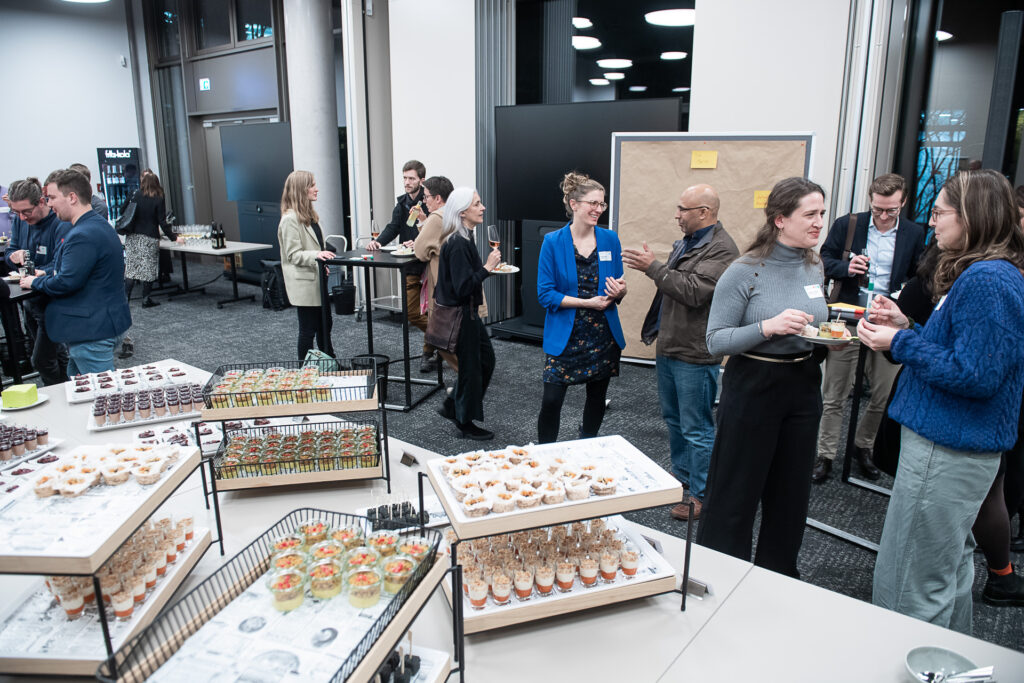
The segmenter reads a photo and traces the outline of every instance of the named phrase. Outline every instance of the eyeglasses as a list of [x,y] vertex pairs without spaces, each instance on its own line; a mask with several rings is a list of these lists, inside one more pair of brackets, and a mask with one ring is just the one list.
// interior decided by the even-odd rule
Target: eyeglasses
[[678,211],[683,212],[704,209],[709,209],[711,208],[705,205],[701,205],[694,207],[685,207],[678,205],[677,206]]
[[576,203],[589,204],[593,208],[597,208],[603,211],[607,209],[608,205],[607,203],[602,201],[588,200],[573,200],[578,202]]
[[950,213],[956,213],[956,211],[952,209],[944,210],[933,208],[930,213],[930,218],[933,220],[937,220],[943,215]]
[[24,210],[17,210],[12,207],[10,211],[14,214],[23,218],[27,218],[31,216],[36,207],[32,207],[28,209]]
[[882,216],[883,214],[892,217],[897,216],[900,212],[903,207],[889,208],[884,209],[872,206],[871,205],[870,210],[871,214],[875,216]]

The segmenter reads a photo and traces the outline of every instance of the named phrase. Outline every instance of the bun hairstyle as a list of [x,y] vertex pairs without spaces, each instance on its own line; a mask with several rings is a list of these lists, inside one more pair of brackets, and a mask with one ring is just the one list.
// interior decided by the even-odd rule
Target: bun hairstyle
[[565,174],[560,186],[563,193],[563,202],[568,217],[573,217],[573,212],[570,205],[570,200],[578,201],[587,194],[595,190],[605,192],[604,186],[595,180],[591,179],[588,175],[575,171],[571,171]]
[[39,204],[42,197],[42,187],[38,179],[34,177],[30,177],[23,180],[17,180],[11,183],[8,189],[8,195],[11,202],[23,201],[27,200],[34,205]]

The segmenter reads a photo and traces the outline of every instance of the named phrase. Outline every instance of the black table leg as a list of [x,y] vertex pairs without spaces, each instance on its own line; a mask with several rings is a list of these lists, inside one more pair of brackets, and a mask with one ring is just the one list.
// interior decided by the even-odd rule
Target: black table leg
[[21,384],[23,380],[21,369],[21,353],[23,341],[21,319],[16,305],[7,300],[4,305],[2,313],[7,320],[8,346],[11,360],[13,384]]
[[374,354],[373,343],[372,316],[371,268],[364,267],[365,301],[367,327],[368,349],[369,354]]
[[190,289],[188,279],[188,274],[186,256],[186,252],[179,252],[181,270],[182,272],[182,285],[180,291],[173,293],[168,296],[169,301],[179,296],[190,294],[200,293],[205,294],[205,288]]
[[238,291],[237,272],[236,259],[234,254],[230,254],[223,258],[229,258],[233,292],[233,298],[217,301],[217,308],[221,309],[224,304],[246,300],[255,301],[255,295],[251,295],[240,297]]
[[412,406],[411,376],[410,347],[409,338],[410,325],[408,317],[409,311],[407,293],[407,285],[404,271],[399,270],[400,281],[402,292],[402,323],[403,345],[403,360],[405,395],[405,403],[404,407],[407,411]]

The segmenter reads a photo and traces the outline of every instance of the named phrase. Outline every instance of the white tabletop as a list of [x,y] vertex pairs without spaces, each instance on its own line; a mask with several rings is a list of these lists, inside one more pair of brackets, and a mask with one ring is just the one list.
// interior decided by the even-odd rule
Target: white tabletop
[[206,255],[219,256],[224,256],[238,253],[263,250],[272,248],[271,244],[239,242],[230,240],[226,241],[226,247],[222,249],[215,249],[211,246],[207,245],[184,245],[161,239],[160,244],[161,249],[171,252],[179,252]]

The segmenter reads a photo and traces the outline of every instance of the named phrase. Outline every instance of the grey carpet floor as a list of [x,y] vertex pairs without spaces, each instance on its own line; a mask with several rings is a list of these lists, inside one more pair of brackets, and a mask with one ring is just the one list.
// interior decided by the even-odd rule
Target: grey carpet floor
[[[276,312],[261,307],[258,287],[240,284],[242,294],[256,293],[258,302],[233,303],[218,311],[213,301],[231,296],[231,284],[222,278],[207,286],[207,296],[188,296],[171,300],[159,295],[160,307],[141,309],[138,298],[132,301],[134,357],[118,362],[121,367],[170,357],[211,371],[224,363],[291,360],[296,356],[297,317],[293,309]],[[541,372],[545,355],[537,344],[494,339],[497,367],[485,401],[486,425],[497,434],[496,444],[524,444],[536,439],[536,420],[542,393]],[[663,467],[668,463],[667,431],[660,416],[653,367],[624,364],[619,378],[612,381],[608,396],[611,402],[600,433],[621,434]],[[804,581],[861,600],[870,601],[874,554],[812,528],[807,528],[798,565]],[[875,542],[880,538],[887,497],[841,482],[834,476],[822,485],[812,487],[809,517]],[[409,413],[389,412],[389,428],[392,435],[440,453],[455,453],[471,449],[471,443],[459,438],[454,426],[434,413],[442,398],[438,393]],[[974,592],[974,635],[1004,646],[1024,651],[1024,608],[993,608],[980,601],[987,567],[977,553]],[[354,316],[335,318],[332,340],[340,357],[366,353],[366,323],[357,323]],[[374,323],[375,351],[397,359],[401,356],[401,324],[394,315],[379,312]],[[667,506],[630,514],[635,521],[678,536],[685,536],[686,524],[670,518]],[[560,439],[574,439],[582,412],[583,388],[569,390],[563,409]],[[190,280],[197,284],[217,276],[218,268],[190,264]],[[414,329],[410,341],[415,355],[423,337]],[[880,484],[889,487],[892,480],[884,475]],[[392,383],[390,391],[397,393],[401,386]],[[1024,562],[1023,555],[1017,555],[1014,562]],[[426,390],[416,386],[414,396]],[[455,379],[447,372],[446,383]]]

